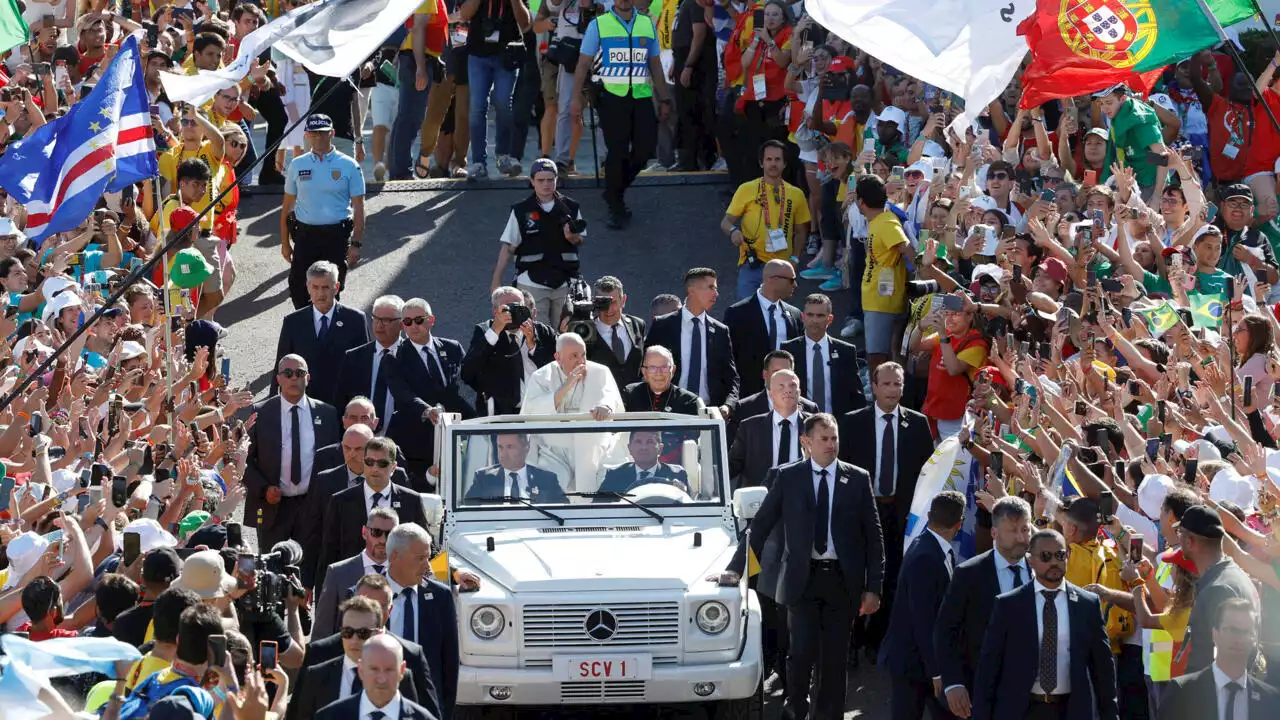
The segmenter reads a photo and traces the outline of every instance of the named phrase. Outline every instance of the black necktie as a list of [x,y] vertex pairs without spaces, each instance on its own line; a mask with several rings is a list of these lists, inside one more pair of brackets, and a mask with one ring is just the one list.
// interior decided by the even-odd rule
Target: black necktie
[[380,492],[374,492],[371,497],[372,501],[371,505],[371,509],[379,507],[379,504],[383,497],[383,494]]
[[445,384],[442,371],[427,347],[423,347],[424,362],[427,368],[429,376],[437,386],[443,388]]
[[1224,717],[1222,720],[1234,720],[1235,706],[1236,696],[1244,689],[1241,685],[1233,681],[1228,683],[1224,686],[1228,693]]
[[386,717],[386,713],[382,711],[378,710],[374,710],[369,713],[369,720],[382,720]]
[[777,349],[778,332],[777,321],[777,303],[769,305],[769,320],[768,324],[769,338],[769,349],[772,351]]
[[385,575],[384,570],[384,566],[380,564],[375,564],[371,566],[378,575]]
[[317,340],[322,343],[325,341],[329,327],[329,318],[325,315],[320,316],[319,330],[317,334]]
[[646,483],[649,477],[651,471],[645,470],[639,471],[639,476],[638,481],[640,485]]
[[302,479],[301,460],[301,437],[299,407],[295,405],[290,409],[291,423],[291,452],[290,481],[295,485],[299,485]]
[[611,347],[614,354],[619,363],[624,363],[626,359],[626,354],[619,327],[621,323],[612,326],[612,330]]
[[782,418],[779,424],[780,429],[776,460],[774,464],[776,466],[784,464],[790,461],[791,457],[791,424],[789,418]]
[[956,565],[955,560],[955,554],[953,548],[948,548],[947,554],[948,556],[948,567],[949,571],[953,573]]
[[[379,359],[374,380],[374,399],[375,411],[380,417],[385,414],[387,391],[386,373],[384,371],[384,366],[389,351],[385,349],[379,349]],[[381,418],[379,424],[383,424],[387,418]]]
[[363,689],[362,682],[358,673],[358,668],[352,668],[353,680],[351,686],[351,695],[358,695],[362,693]]
[[1014,575],[1013,588],[1020,587],[1023,583],[1021,573],[1022,567],[1019,565],[1008,566]]
[[816,500],[814,538],[814,551],[819,555],[825,554],[828,548],[829,508],[829,498],[828,471],[824,468],[818,472],[819,481]]
[[510,488],[508,495],[512,497],[518,497],[520,496],[518,480],[518,473],[514,472],[509,472]]
[[700,319],[695,317],[691,319],[692,326],[691,330],[690,355],[687,371],[687,385],[686,389],[698,395],[702,395],[701,381],[703,345],[703,338]]
[[820,344],[815,343],[813,347],[812,360],[809,368],[812,399],[824,413],[830,409],[827,399],[825,364]]
[[362,485],[364,482],[364,477],[359,475],[358,475],[351,479],[349,483],[349,487],[354,487]]
[[417,587],[406,587],[401,591],[401,595],[404,599],[402,629],[402,638],[411,641],[416,641],[416,636],[414,612],[412,597]]
[[893,421],[893,416],[890,412],[883,415],[885,423],[880,454],[880,466],[877,483],[878,493],[881,497],[894,497],[894,470],[896,459],[896,446]]
[[1043,617],[1043,629],[1040,646],[1039,667],[1039,679],[1041,687],[1045,694],[1052,694],[1057,686],[1057,652],[1058,618],[1055,600],[1058,590],[1044,590],[1040,592],[1045,598]]

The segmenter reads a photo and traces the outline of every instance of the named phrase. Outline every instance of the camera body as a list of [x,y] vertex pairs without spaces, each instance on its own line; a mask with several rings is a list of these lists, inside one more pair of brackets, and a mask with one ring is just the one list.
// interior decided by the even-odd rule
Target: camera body
[[256,556],[245,556],[245,560],[252,557],[256,582],[251,590],[236,601],[238,608],[247,618],[258,618],[273,614],[283,617],[283,603],[287,597],[304,598],[305,592],[297,578],[301,575],[298,565],[303,557],[302,548],[296,541],[288,540],[276,544],[270,552]]
[[509,303],[504,307],[511,314],[511,325],[517,327],[521,326],[532,317],[530,308],[522,303]]

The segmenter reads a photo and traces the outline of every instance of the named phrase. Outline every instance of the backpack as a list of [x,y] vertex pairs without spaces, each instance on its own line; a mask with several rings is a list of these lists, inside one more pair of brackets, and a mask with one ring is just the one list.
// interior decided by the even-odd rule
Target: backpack
[[170,668],[154,672],[139,683],[121,705],[119,716],[120,720],[141,720],[148,716],[152,704],[169,695],[183,688],[202,689],[199,683],[190,677],[173,672]]

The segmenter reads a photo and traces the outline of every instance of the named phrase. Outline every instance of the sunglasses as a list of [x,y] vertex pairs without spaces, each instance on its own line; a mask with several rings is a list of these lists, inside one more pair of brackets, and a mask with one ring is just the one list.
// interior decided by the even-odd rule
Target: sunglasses
[[384,469],[388,468],[392,465],[392,461],[388,459],[375,459],[365,456],[364,461],[365,466],[370,467],[376,467]]
[[1059,550],[1057,551],[1040,551],[1038,554],[1040,561],[1047,563],[1055,560],[1061,562],[1067,561],[1068,553],[1066,550]]
[[343,639],[359,638],[362,642],[368,640],[375,635],[380,634],[381,630],[377,628],[354,628],[344,626],[341,630],[341,635]]
[[239,102],[240,98],[238,95],[236,96],[219,95],[218,97],[223,100],[231,102]]
[[988,179],[1003,180],[1007,180],[1011,177],[1008,172],[998,171],[997,172],[991,173],[988,177]]
[[288,379],[296,378],[304,378],[308,375],[308,371],[305,369],[299,369],[287,368],[280,371],[280,375]]
[[1042,176],[1042,180],[1043,184],[1048,185],[1054,185],[1058,184],[1064,180],[1060,177],[1048,176]]
[[376,323],[384,323],[388,324],[398,322],[401,320],[397,317],[384,317],[374,316],[372,320]]
[[366,527],[371,537],[376,538],[380,538],[389,535],[390,530],[386,530],[367,526]]
[[415,325],[421,326],[426,323],[428,319],[427,316],[418,316],[420,317],[408,318],[409,317],[403,318],[402,323],[406,328]]
[[194,126],[197,124],[194,120],[186,119],[180,119],[180,125],[184,127]]
[[228,140],[227,142],[230,146],[238,149],[246,147],[247,143],[242,141],[236,140]]

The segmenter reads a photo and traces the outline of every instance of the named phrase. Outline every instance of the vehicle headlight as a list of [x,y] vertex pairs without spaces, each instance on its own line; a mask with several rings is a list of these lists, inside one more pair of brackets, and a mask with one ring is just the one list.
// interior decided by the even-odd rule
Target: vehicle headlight
[[470,622],[473,633],[478,637],[485,640],[493,639],[502,633],[506,624],[505,615],[496,607],[487,605],[477,608],[471,615]]
[[698,607],[695,619],[697,625],[703,632],[713,635],[721,633],[729,626],[730,616],[728,609],[723,603],[716,601],[708,601]]

